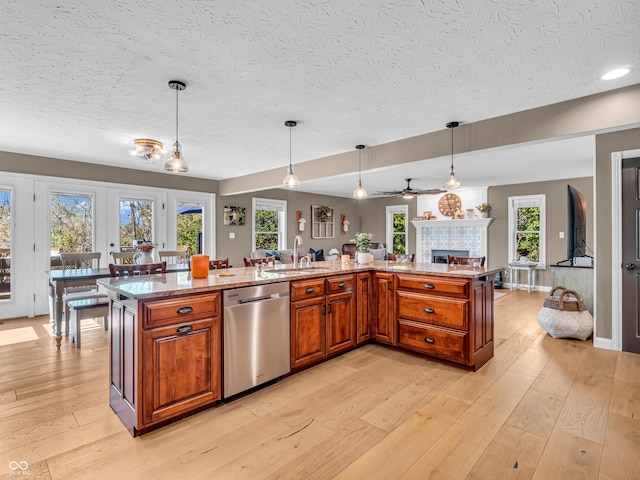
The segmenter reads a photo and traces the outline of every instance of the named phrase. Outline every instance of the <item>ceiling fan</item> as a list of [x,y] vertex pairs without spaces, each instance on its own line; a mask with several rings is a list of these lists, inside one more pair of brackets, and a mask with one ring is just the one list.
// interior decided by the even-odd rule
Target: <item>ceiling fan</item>
[[391,191],[375,192],[374,195],[390,195],[401,196],[406,199],[413,198],[413,196],[426,194],[430,195],[434,195],[447,192],[446,191],[438,188],[432,189],[426,189],[426,190],[411,188],[410,183],[412,179],[410,178],[405,179],[407,183],[407,187],[401,190]]

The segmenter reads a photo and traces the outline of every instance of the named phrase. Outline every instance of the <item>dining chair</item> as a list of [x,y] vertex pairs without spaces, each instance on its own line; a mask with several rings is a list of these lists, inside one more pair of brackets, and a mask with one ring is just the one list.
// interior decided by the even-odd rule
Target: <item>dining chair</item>
[[264,264],[268,264],[275,265],[275,257],[266,257],[254,258],[244,257],[244,263],[245,267],[255,266],[257,265]]
[[59,254],[63,270],[90,269],[99,268],[101,253],[99,252],[89,252],[77,253],[63,252]]
[[223,259],[218,259],[210,260],[209,263],[209,269],[225,269],[229,268],[229,260],[230,259],[227,258]]
[[485,256],[479,257],[465,257],[447,255],[447,265],[460,265],[480,267],[484,266],[485,260]]
[[113,259],[115,264],[134,264],[133,258],[134,260],[135,251],[127,251],[125,252],[111,252]]
[[189,256],[187,251],[183,250],[174,250],[170,251],[166,250],[157,252],[161,262],[163,261],[169,264],[189,264]]
[[145,275],[159,273],[166,273],[166,262],[157,262],[159,263],[122,265],[110,264],[109,267],[111,277],[125,277]]
[[389,253],[386,258],[390,261],[396,261],[400,262],[413,263],[415,258],[415,253],[411,254],[397,254]]

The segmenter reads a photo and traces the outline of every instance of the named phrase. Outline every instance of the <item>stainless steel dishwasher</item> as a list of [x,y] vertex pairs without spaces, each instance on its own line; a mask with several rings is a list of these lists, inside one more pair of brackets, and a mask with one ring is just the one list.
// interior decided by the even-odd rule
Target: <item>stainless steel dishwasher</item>
[[224,397],[227,398],[290,372],[290,320],[289,284],[285,282],[239,288],[225,291],[223,296],[224,306]]

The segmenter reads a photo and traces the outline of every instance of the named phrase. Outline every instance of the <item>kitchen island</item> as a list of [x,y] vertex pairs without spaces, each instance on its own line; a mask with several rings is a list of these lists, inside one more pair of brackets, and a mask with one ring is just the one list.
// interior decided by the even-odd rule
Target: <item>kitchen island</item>
[[495,274],[503,268],[455,266],[378,261],[367,265],[334,261],[313,263],[309,268],[296,269],[289,265],[209,271],[207,279],[192,279],[189,271],[127,278],[109,278],[98,280],[100,287],[110,298],[111,327],[110,372],[110,405],[134,436],[211,406],[226,397],[222,387],[223,344],[222,339],[222,292],[242,287],[288,282],[290,286],[290,340],[291,372],[296,372],[371,341],[422,354],[475,371],[493,356],[493,286]]

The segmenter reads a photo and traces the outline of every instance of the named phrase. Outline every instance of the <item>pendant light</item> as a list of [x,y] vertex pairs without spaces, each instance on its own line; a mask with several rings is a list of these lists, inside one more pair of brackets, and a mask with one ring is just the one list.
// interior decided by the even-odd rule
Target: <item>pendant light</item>
[[353,198],[358,199],[364,199],[368,197],[367,193],[365,189],[362,185],[361,178],[361,155],[362,149],[364,149],[366,145],[356,145],[355,149],[358,149],[359,163],[359,180],[357,188],[353,191]]
[[164,168],[168,171],[180,173],[187,172],[188,170],[188,165],[186,160],[182,157],[181,150],[181,146],[178,140],[178,95],[179,91],[185,90],[186,86],[184,82],[174,80],[168,82],[169,88],[176,90],[176,140],[173,146],[173,150],[171,155],[165,162]]
[[283,188],[296,188],[300,186],[300,182],[297,176],[295,175],[293,170],[291,157],[292,155],[292,136],[291,129],[297,125],[297,121],[285,121],[285,126],[289,127],[290,135],[290,160],[288,169],[287,174],[283,180]]
[[443,186],[447,189],[458,189],[461,185],[456,176],[453,161],[453,129],[459,126],[459,122],[450,122],[446,124],[447,128],[451,129],[451,165],[449,175]]

